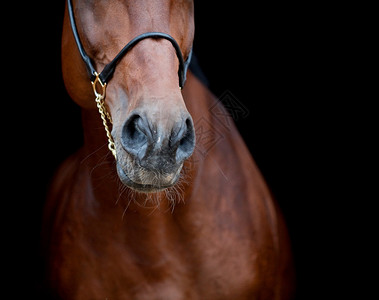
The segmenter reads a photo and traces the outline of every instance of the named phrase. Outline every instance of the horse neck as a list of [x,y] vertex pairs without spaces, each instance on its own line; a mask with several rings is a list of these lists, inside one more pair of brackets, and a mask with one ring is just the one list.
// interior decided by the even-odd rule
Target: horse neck
[[98,111],[94,109],[82,109],[82,115],[83,135],[84,139],[83,152],[84,158],[87,164],[93,166],[99,164],[99,160],[101,160],[103,164],[114,164],[114,158],[108,148],[108,143],[106,133],[100,115]]

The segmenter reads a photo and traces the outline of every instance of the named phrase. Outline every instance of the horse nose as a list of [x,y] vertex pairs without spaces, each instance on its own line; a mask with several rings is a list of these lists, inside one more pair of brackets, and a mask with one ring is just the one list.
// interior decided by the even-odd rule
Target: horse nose
[[195,136],[193,123],[192,119],[188,113],[184,118],[179,118],[180,121],[170,120],[149,120],[148,116],[144,116],[141,114],[134,113],[126,120],[123,126],[121,136],[121,143],[125,151],[139,160],[140,165],[149,168],[157,168],[155,162],[159,162],[163,158],[177,164],[182,162],[192,154],[195,146]]

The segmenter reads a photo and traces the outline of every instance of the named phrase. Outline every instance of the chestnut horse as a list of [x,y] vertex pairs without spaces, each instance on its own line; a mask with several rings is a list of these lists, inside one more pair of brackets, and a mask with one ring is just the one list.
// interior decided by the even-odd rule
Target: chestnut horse
[[[82,109],[84,145],[61,165],[52,183],[45,211],[45,238],[48,254],[47,269],[50,288],[55,299],[143,300],[238,299],[290,299],[293,292],[293,268],[288,236],[282,216],[248,150],[235,127],[230,121],[224,108],[201,81],[189,70],[184,88],[180,89],[184,84],[194,36],[193,2],[189,0],[147,0],[131,1],[69,0],[65,13],[62,40],[62,68],[64,81],[69,95]],[[130,41],[135,41],[123,51],[118,52]],[[109,70],[99,75],[91,69],[99,70]],[[89,74],[95,85],[92,89]]]

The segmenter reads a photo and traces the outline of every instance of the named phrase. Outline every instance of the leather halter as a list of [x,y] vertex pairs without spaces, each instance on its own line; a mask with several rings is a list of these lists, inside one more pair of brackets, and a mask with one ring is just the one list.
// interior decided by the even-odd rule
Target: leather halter
[[149,38],[156,38],[154,39],[162,38],[170,41],[174,48],[175,48],[176,54],[179,60],[179,70],[178,68],[179,85],[182,89],[186,80],[186,75],[188,67],[189,66],[192,54],[192,48],[185,62],[180,48],[178,44],[173,37],[168,34],[160,32],[150,32],[144,33],[133,38],[130,42],[125,45],[112,61],[105,66],[102,72],[98,74],[93,66],[91,58],[86,53],[80,40],[75,21],[73,10],[72,1],[68,0],[67,2],[68,6],[68,11],[72,30],[78,49],[83,60],[84,61],[91,80],[93,82],[98,78],[101,84],[105,85],[112,77],[118,62],[122,59],[125,54],[130,50],[139,42],[144,39]]

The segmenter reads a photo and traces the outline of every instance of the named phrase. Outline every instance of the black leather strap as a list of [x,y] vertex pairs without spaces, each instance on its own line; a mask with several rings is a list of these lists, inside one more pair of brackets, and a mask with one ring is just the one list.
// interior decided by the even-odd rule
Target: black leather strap
[[80,40],[77,30],[77,28],[73,11],[72,2],[73,1],[69,0],[67,2],[70,21],[72,31],[79,51],[82,58],[85,63],[90,77],[94,75],[96,72],[95,68],[93,66],[92,62],[90,58],[85,51]]
[[100,80],[104,83],[108,82],[111,78],[115,70],[117,64],[127,52],[133,48],[137,43],[144,39],[149,38],[162,38],[170,41],[176,51],[177,56],[179,60],[179,68],[178,73],[180,86],[183,87],[186,79],[186,73],[190,59],[187,59],[185,63],[180,48],[174,38],[167,34],[159,32],[148,32],[137,36],[128,43],[116,56],[110,63],[105,66],[103,70],[99,76]]
[[[123,58],[126,53],[130,50],[139,42],[144,39],[149,38],[162,38],[170,41],[175,49],[177,56],[179,60],[179,68],[178,72],[179,80],[179,85],[182,89],[186,80],[186,76],[187,70],[191,60],[192,54],[192,48],[186,61],[184,61],[183,56],[181,50],[179,46],[173,37],[168,34],[160,32],[148,32],[137,36],[128,43],[126,45],[116,56],[110,63],[105,66],[103,70],[99,75],[100,80],[104,84],[108,82],[112,77],[116,67],[119,61]],[[85,51],[81,42],[78,34],[73,11],[72,2],[71,0],[67,0],[68,5],[68,9],[72,31],[79,51],[82,58],[86,65],[87,70],[89,74],[91,81],[94,81],[96,77],[96,71],[94,67],[91,59]]]

